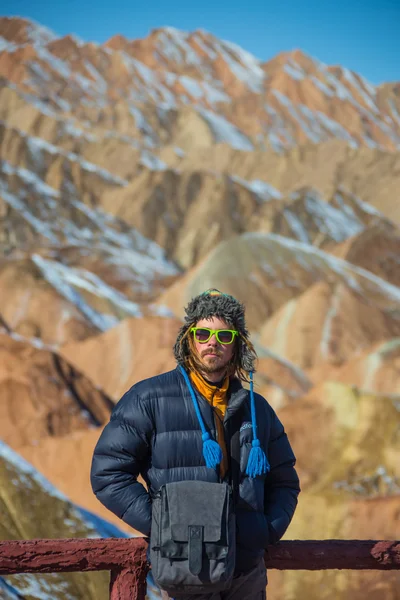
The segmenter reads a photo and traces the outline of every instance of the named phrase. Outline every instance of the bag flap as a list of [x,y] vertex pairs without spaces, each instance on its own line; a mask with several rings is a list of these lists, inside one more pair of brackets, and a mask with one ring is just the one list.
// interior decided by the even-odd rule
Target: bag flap
[[218,542],[221,538],[221,530],[224,529],[227,517],[228,497],[228,484],[201,482],[203,481],[184,481],[167,484],[165,487],[167,496],[170,530],[172,539],[177,542],[187,542],[189,538],[189,526],[202,526],[204,530],[203,542]]

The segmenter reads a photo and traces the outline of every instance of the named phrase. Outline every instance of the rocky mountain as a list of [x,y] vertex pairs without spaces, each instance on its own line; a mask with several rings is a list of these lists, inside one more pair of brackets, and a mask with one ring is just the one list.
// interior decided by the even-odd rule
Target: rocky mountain
[[319,382],[324,378],[349,384],[353,384],[362,390],[372,393],[389,395],[395,399],[400,393],[400,380],[399,378],[400,338],[393,338],[374,344],[363,351],[357,353],[349,360],[339,367],[324,365],[324,369],[314,370],[314,381]]
[[[328,381],[318,386],[296,403],[282,410],[281,414],[294,445],[297,449],[298,467],[303,486],[302,498],[291,525],[291,536],[295,539],[399,539],[400,531],[398,515],[400,487],[400,423],[398,398],[365,392],[353,386]],[[400,572],[346,571],[331,571],[270,573],[275,598],[343,599],[351,598],[357,600],[365,597],[365,588],[368,587],[368,596],[377,600],[383,598],[397,598],[400,584]]]
[[0,437],[7,443],[17,447],[28,444],[37,444],[44,438],[71,434],[76,431],[87,430],[105,423],[113,404],[110,398],[62,357],[44,345],[42,341],[33,339],[25,340],[17,335],[4,332],[0,336],[0,393],[1,397],[0,410]]
[[123,531],[128,535],[137,535],[138,533],[105,508],[97,499],[91,491],[90,480],[90,472],[92,455],[102,429],[96,428],[76,430],[69,434],[44,437],[36,445],[28,442],[18,448],[18,454],[31,464],[31,466],[44,475],[58,491],[68,497],[71,502],[96,515],[105,521],[117,527],[119,531]]
[[[12,539],[94,537],[127,537],[123,532],[95,515],[79,508],[73,504],[28,463],[4,443],[0,441],[0,540]],[[21,574],[0,579],[0,598],[18,598],[26,600],[36,598],[51,600],[56,597],[65,598],[87,598],[91,600],[99,600],[108,598],[108,574],[103,572],[97,573],[39,574]]]
[[171,349],[175,341],[181,323],[178,319],[162,317],[144,317],[140,319],[133,318],[124,320],[116,326],[99,335],[93,336],[81,342],[72,342],[63,346],[60,350],[61,355],[72,364],[81,369],[83,373],[101,389],[105,391],[114,401],[118,400],[133,382],[152,376],[154,372],[162,372],[174,368],[175,363]]
[[368,299],[367,305],[383,312],[387,318],[397,322],[400,296],[400,289],[369,272],[312,245],[296,241],[280,235],[254,232],[249,232],[225,242],[221,242],[198,266],[188,272],[174,284],[161,296],[162,302],[181,315],[183,306],[191,297],[205,288],[212,287],[218,283],[231,293],[247,303],[249,310],[249,323],[251,328],[259,332],[264,322],[290,301],[293,309],[296,298],[318,282],[325,281],[329,285],[340,284],[353,293],[356,300]]
[[[93,448],[115,402],[134,382],[174,367],[172,348],[185,306],[192,296],[214,285],[246,303],[248,323],[259,357],[255,386],[274,406],[289,432],[298,461],[303,492],[288,538],[399,538],[400,482],[399,464],[400,212],[400,82],[376,86],[344,66],[328,66],[299,50],[283,53],[264,63],[236,45],[201,30],[187,33],[166,26],[137,41],[117,35],[101,45],[72,36],[58,37],[43,26],[21,18],[0,18],[0,438],[0,507],[3,538],[113,535],[120,524],[92,495],[88,478]],[[342,572],[270,573],[271,593],[278,599],[361,600],[367,588],[372,599],[395,599],[400,583],[396,575]],[[105,581],[56,576],[38,580],[30,576],[0,580],[0,597],[39,600],[50,593],[53,599],[106,597]],[[36,498],[30,514],[21,510],[27,494]]]
[[[1,25],[4,41],[0,72],[20,98],[53,117],[62,116],[59,125],[67,125],[69,116],[129,135],[133,132],[145,146],[186,139],[193,147],[192,130],[197,123],[202,133],[194,144],[199,147],[215,142],[224,142],[245,151],[268,146],[279,151],[309,140],[316,143],[332,138],[343,139],[354,147],[365,146],[395,150],[400,140],[400,127],[398,86],[375,87],[363,78],[345,68],[328,66],[300,51],[281,54],[267,63],[263,63],[233,43],[221,40],[202,30],[186,33],[169,27],[153,30],[146,39],[131,41],[117,35],[101,46],[92,42],[86,43],[73,36],[59,38],[24,19],[3,19]],[[189,119],[180,118],[188,105],[192,107]]]

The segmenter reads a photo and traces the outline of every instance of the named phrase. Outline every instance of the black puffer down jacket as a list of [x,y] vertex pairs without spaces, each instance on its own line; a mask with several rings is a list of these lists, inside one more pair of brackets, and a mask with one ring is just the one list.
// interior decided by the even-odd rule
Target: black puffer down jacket
[[[179,368],[169,372],[137,383],[126,393],[114,408],[110,421],[103,430],[94,452],[91,473],[92,488],[98,499],[109,509],[131,526],[147,536],[151,527],[151,495],[166,483],[184,480],[220,481],[217,471],[206,467],[202,452],[202,434],[189,391]],[[246,572],[256,565],[268,544],[277,542],[286,531],[295,510],[299,491],[299,481],[294,467],[295,458],[283,427],[274,411],[262,396],[255,394],[258,436],[270,464],[270,473],[251,480],[245,473],[252,437],[249,393],[237,379],[232,379],[228,390],[229,400],[224,420],[226,443],[233,456],[240,456],[240,461],[231,459],[230,472],[236,474],[235,481],[240,481],[237,509],[237,573]],[[216,438],[215,416],[211,405],[196,391],[206,429]],[[136,479],[141,474],[151,493]],[[240,454],[236,451],[240,443]]]

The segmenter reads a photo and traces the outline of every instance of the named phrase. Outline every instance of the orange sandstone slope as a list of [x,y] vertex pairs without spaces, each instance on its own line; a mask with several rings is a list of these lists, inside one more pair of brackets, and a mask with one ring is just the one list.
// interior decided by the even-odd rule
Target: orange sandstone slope
[[310,370],[327,362],[337,365],[343,365],[353,356],[374,342],[388,339],[400,332],[399,318],[384,307],[375,305],[369,295],[369,290],[364,291],[351,289],[349,285],[343,282],[334,284],[326,281],[314,284],[298,298],[294,298],[286,303],[268,319],[261,329],[260,340],[262,344],[303,369]]
[[15,334],[9,335],[4,332],[0,334],[0,438],[16,449],[25,444],[37,444],[44,438],[71,434],[75,431],[86,430],[104,424],[108,419],[109,413],[113,404],[110,398],[52,348],[45,345],[38,339],[27,340]]
[[92,492],[90,481],[90,471],[93,452],[101,432],[101,428],[86,430],[76,430],[67,435],[43,438],[37,445],[27,444],[18,448],[18,453],[49,480],[59,491],[67,496],[75,504],[99,516],[106,521],[113,524],[121,530],[130,535],[140,535],[100,503]]
[[385,394],[396,399],[400,393],[400,338],[396,337],[391,339],[387,338],[358,352],[343,364],[338,366],[326,363],[307,372],[316,384],[320,383],[326,379],[356,386],[363,391],[378,394]]
[[194,295],[209,287],[218,286],[246,303],[250,328],[259,333],[264,322],[285,305],[294,308],[297,298],[318,281],[324,281],[332,287],[340,284],[353,293],[355,298],[383,312],[387,318],[398,320],[398,310],[400,299],[400,289],[367,271],[309,244],[293,240],[281,235],[249,232],[221,243],[197,266],[188,272],[161,295],[160,300],[180,317],[182,313],[182,306]]
[[381,223],[375,222],[361,232],[334,246],[331,251],[333,254],[369,271],[382,278],[399,287],[400,285],[400,271],[399,267],[400,245],[400,234],[399,229],[390,231],[382,227]]
[[[6,444],[0,440],[0,487],[1,491],[0,512],[0,539],[4,540],[48,538],[52,539],[79,538],[98,538],[110,536],[123,537],[123,532],[92,513],[83,510],[71,502],[68,497],[61,493],[39,472]],[[19,598],[59,600],[63,598],[95,600],[106,600],[109,596],[109,574],[104,572],[98,573],[55,573],[49,574],[37,573],[33,574],[29,573],[0,577],[0,597],[5,600]]]
[[[297,464],[302,484],[302,492],[299,498],[299,504],[287,536],[293,539],[399,539],[400,532],[398,514],[400,503],[400,439],[399,435],[400,415],[397,399],[388,396],[364,392],[353,386],[326,381],[293,405],[283,408],[280,415],[285,425],[298,460]],[[270,572],[271,593],[280,600],[288,597],[331,600],[363,599],[367,588],[369,597],[379,600],[383,598],[397,599],[400,582],[399,572],[347,571],[332,571]]]
[[138,319],[127,319],[100,335],[94,336],[82,342],[72,342],[63,346],[60,350],[61,355],[68,361],[77,366],[92,381],[109,395],[114,401],[118,401],[127,390],[138,381],[174,368],[173,346],[181,323],[178,319],[159,317],[149,317]]

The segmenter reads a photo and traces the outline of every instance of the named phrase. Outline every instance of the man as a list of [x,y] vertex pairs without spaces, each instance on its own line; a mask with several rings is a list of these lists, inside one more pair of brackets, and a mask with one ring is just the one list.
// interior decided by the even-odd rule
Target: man
[[[151,496],[165,484],[178,481],[231,482],[236,488],[236,567],[232,586],[228,591],[190,597],[196,600],[260,600],[266,597],[266,572],[263,558],[266,547],[277,542],[284,534],[294,514],[300,489],[295,467],[295,458],[282,425],[272,408],[261,395],[250,393],[241,384],[252,376],[256,357],[245,322],[244,306],[231,296],[212,289],[193,298],[186,308],[185,321],[179,332],[174,349],[178,367],[172,371],[137,383],[127,392],[113,410],[110,422],[104,429],[94,452],[91,476],[93,490],[100,501],[132,527],[149,537],[151,526]],[[208,436],[217,441],[221,450],[219,463],[214,469],[206,465],[203,445]],[[195,388],[201,415],[197,414],[186,385]],[[149,491],[137,479],[140,473]],[[211,434],[204,438],[204,428]]]

